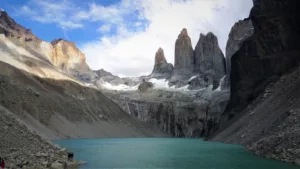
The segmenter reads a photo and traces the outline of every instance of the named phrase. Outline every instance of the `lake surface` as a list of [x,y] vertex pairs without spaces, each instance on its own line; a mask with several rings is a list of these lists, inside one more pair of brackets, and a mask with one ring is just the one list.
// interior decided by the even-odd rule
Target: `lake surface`
[[251,153],[244,150],[242,146],[210,142],[205,142],[200,139],[186,139],[164,138],[134,138],[130,139],[86,139],[60,140],[53,141],[57,144],[68,149],[68,151],[74,152],[75,159],[86,161],[88,164],[81,166],[80,169],[110,169],[127,168],[138,169],[145,168],[168,169],[176,168],[177,169],[299,169],[299,166],[259,157]]

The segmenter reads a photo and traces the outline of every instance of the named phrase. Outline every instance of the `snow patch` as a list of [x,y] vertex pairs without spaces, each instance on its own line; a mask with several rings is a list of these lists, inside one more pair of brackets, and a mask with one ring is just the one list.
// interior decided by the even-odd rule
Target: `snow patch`
[[94,74],[98,79],[99,77],[95,72]]
[[188,80],[191,81],[199,76],[197,75],[193,76]]
[[218,88],[214,90],[217,91],[221,91],[221,86],[223,85],[226,75],[225,75],[220,79]]
[[158,79],[152,78],[148,80],[150,81],[149,82],[153,83],[154,84],[154,88],[157,89],[161,89],[170,88],[168,84],[170,82],[165,79]]
[[138,86],[140,85],[132,86],[128,86],[124,84],[114,85],[112,85],[112,84],[108,82],[104,82],[101,86],[104,88],[111,90],[124,91],[131,91],[138,90]]
[[153,78],[149,79],[149,82],[152,82],[154,86],[154,89],[160,89],[170,91],[191,91],[188,89],[189,85],[184,86],[179,88],[175,88],[175,86],[169,86],[169,81],[165,79],[158,79]]

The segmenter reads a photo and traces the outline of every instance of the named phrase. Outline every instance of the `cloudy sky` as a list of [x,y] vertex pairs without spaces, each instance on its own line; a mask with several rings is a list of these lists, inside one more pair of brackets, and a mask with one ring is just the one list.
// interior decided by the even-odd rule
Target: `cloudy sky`
[[135,76],[148,74],[152,71],[155,53],[159,47],[163,48],[168,62],[174,63],[174,49],[175,41],[182,28],[187,28],[189,34],[194,48],[201,32],[205,34],[210,31],[217,35],[221,49],[224,51],[229,32],[235,22],[248,17],[251,8],[253,4],[251,0],[83,0],[1,0],[0,7],[9,13],[17,22],[30,29],[43,40],[50,41],[56,38],[63,38],[67,40],[75,42],[78,47],[86,54],[87,61],[92,69],[98,69],[102,68],[115,74],[122,76]]

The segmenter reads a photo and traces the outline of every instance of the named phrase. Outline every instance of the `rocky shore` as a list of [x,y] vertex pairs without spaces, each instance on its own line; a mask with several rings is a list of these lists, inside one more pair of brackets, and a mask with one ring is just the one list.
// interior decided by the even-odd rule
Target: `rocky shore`
[[70,163],[67,158],[68,153],[66,149],[61,149],[49,142],[43,139],[38,135],[31,131],[24,125],[13,115],[8,111],[1,107],[0,108],[0,139],[1,137],[0,146],[0,157],[4,159],[5,163],[5,168],[10,169],[15,169],[19,168],[28,169],[45,169],[49,168],[54,169],[77,168],[78,165],[84,163],[75,161]]

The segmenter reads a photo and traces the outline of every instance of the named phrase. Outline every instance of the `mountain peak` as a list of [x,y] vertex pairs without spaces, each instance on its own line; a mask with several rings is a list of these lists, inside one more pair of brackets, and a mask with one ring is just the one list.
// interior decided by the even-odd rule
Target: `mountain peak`
[[183,28],[178,37],[175,43],[175,68],[178,69],[185,68],[183,69],[188,69],[192,70],[193,68],[194,59],[193,58],[193,50],[191,40],[189,36],[186,28]]
[[24,38],[27,41],[32,41],[30,40],[39,41],[41,40],[34,35],[33,35],[31,30],[29,29],[24,28],[24,27],[17,23],[8,15],[6,11],[2,10],[0,10],[0,27],[2,27],[5,31],[5,36],[20,38]]

